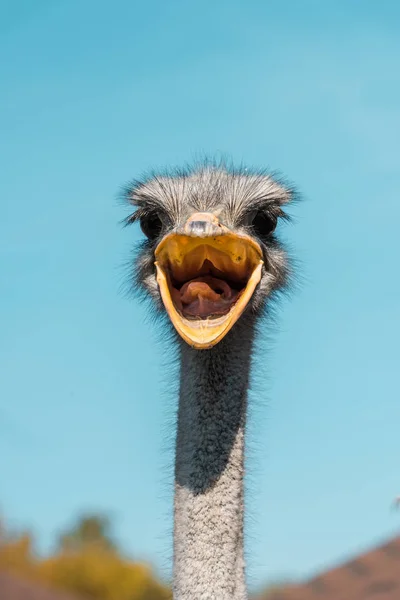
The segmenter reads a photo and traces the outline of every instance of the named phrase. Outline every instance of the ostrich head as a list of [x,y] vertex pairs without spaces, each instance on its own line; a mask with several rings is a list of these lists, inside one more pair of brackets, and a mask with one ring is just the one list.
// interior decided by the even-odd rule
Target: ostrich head
[[146,238],[141,245],[136,258],[136,285],[152,297],[158,309],[165,310],[179,335],[191,346],[198,349],[209,349],[219,342],[240,319],[259,317],[268,298],[285,285],[288,275],[286,254],[274,233],[278,220],[287,218],[283,207],[291,200],[292,190],[266,173],[206,164],[194,169],[152,176],[142,181],[136,181],[126,189],[125,196],[129,203],[135,207],[135,212],[127,219],[127,223],[138,221]]

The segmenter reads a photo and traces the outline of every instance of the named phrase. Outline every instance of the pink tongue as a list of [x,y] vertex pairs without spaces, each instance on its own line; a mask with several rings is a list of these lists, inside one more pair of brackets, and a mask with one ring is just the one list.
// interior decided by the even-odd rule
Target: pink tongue
[[227,313],[238,296],[238,292],[230,287],[229,284],[222,280],[211,276],[204,276],[192,280],[183,285],[180,291],[174,289],[174,299],[177,305],[182,311],[185,316],[206,317],[210,315],[222,315]]

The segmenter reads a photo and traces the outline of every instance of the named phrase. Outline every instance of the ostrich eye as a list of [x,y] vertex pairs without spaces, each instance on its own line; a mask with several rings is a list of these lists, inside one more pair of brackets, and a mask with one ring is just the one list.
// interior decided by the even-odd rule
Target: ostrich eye
[[275,229],[277,224],[277,219],[275,216],[269,215],[264,212],[260,210],[254,214],[252,221],[252,226],[255,233],[262,238],[266,237],[272,233]]
[[140,218],[140,226],[143,232],[149,240],[153,240],[157,238],[161,232],[162,228],[162,221],[157,213],[153,213],[151,214]]

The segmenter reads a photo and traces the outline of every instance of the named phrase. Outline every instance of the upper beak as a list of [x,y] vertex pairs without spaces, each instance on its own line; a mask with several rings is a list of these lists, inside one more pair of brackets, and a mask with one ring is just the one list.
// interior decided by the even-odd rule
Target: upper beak
[[207,212],[197,212],[189,217],[184,226],[184,232],[186,235],[203,237],[219,235],[225,233],[229,233],[229,229],[220,223],[217,216],[215,214]]
[[[225,336],[242,314],[261,278],[263,262],[261,247],[249,236],[233,232],[221,223],[216,215],[212,213],[199,212],[190,216],[180,231],[171,233],[163,238],[155,250],[157,280],[164,305],[174,326],[183,339],[192,346],[199,349],[211,348]],[[196,317],[184,315],[179,298],[180,290],[192,283],[208,279],[229,283],[235,286],[234,301],[230,304],[220,296],[228,307],[228,312]]]

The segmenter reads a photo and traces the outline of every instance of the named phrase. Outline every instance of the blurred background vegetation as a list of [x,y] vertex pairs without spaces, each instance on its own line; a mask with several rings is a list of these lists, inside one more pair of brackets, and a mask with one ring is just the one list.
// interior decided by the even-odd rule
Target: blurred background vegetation
[[[100,514],[84,514],[77,519],[71,527],[62,532],[56,537],[53,551],[48,556],[41,556],[37,551],[35,535],[29,531],[12,531],[4,518],[0,518],[0,571],[5,571],[24,579],[44,584],[48,587],[68,592],[83,600],[173,600],[170,588],[159,580],[149,565],[138,561],[133,561],[122,552],[113,536],[112,523],[108,516]],[[257,596],[257,600],[266,600],[287,583],[282,581],[268,585],[261,594]]]
[[8,571],[23,578],[33,580],[54,588],[70,592],[83,599],[94,600],[169,600],[173,597],[169,588],[158,580],[148,565],[132,561],[121,552],[113,538],[111,524],[108,517],[101,515],[82,515],[69,530],[61,533],[55,541],[54,552],[43,558],[37,553],[33,533],[26,531],[16,533],[9,530],[3,518],[0,523],[0,570]]

